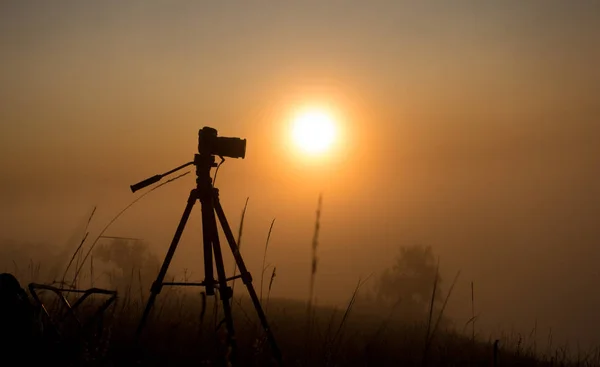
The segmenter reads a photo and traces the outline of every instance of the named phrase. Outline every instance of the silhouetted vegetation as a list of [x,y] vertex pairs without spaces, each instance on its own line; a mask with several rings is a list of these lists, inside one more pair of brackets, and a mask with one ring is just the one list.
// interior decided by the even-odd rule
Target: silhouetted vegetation
[[135,240],[115,239],[107,243],[99,245],[94,252],[94,259],[99,260],[99,269],[105,268],[104,272],[99,275],[108,277],[110,287],[117,290],[121,293],[126,292],[131,292],[132,287],[138,292],[141,298],[150,288],[150,287],[155,278],[160,266],[160,261],[157,256],[150,252],[148,244],[142,241]]
[[[378,275],[371,290],[359,284],[344,310],[314,305],[309,317],[306,312],[307,303],[296,300],[270,298],[266,300],[269,319],[288,365],[303,366],[364,366],[431,365],[492,365],[494,358],[494,340],[475,340],[450,328],[449,324],[431,325],[443,317],[443,303],[449,292],[443,289],[434,253],[430,247],[413,246],[401,248],[393,265]],[[149,287],[155,276],[159,262],[144,242],[116,239],[100,244],[94,252],[94,262],[99,280],[103,268],[105,285],[120,292],[118,301],[86,328],[77,327],[51,293],[43,293],[43,297],[54,320],[36,316],[37,331],[29,347],[39,348],[45,360],[68,365],[221,365],[226,350],[222,311],[213,297],[179,288],[166,287],[158,300],[142,338],[136,343],[134,335]],[[567,348],[557,348],[552,355],[536,355],[534,343],[519,335],[507,335],[499,339],[498,365],[548,366],[553,365],[599,365],[600,357],[597,351],[579,355],[579,364],[572,362]],[[270,351],[250,301],[244,296],[234,298],[234,313],[240,355],[244,365],[271,365]],[[29,265],[13,264],[15,276],[33,282],[36,277],[43,277],[42,266],[29,261]],[[103,299],[98,296],[85,303],[76,313],[79,320],[87,320]],[[24,253],[35,246],[2,247],[20,250]],[[66,293],[72,305],[78,295]]]
[[429,311],[432,298],[432,286],[436,284],[433,296],[435,310],[439,308],[443,301],[442,296],[441,277],[439,273],[432,248],[418,245],[401,247],[393,265],[385,270],[379,275],[375,284],[375,301],[390,307],[398,303],[402,306],[403,314],[410,313],[413,317]]

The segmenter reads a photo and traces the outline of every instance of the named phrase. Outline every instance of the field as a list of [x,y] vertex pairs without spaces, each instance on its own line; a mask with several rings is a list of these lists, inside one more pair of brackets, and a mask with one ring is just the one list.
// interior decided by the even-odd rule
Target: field
[[[25,364],[50,362],[67,366],[184,366],[193,365],[216,366],[264,366],[277,365],[254,308],[241,281],[229,282],[235,292],[231,302],[237,346],[237,354],[229,348],[222,304],[217,295],[208,297],[201,288],[164,287],[157,299],[143,332],[137,338],[136,331],[160,262],[148,249],[147,244],[113,239],[107,244],[97,246],[90,261],[90,268],[80,272],[86,259],[78,247],[66,269],[77,269],[70,286],[87,289],[94,285],[94,273],[100,272],[102,260],[111,264],[112,270],[104,269],[108,277],[107,289],[117,290],[118,296],[103,313],[95,313],[106,299],[107,295],[92,295],[71,314],[53,291],[45,290],[39,293],[47,312],[37,309],[33,337],[26,345],[14,345],[3,353],[15,352]],[[265,279],[265,297],[261,301],[286,366],[600,366],[600,349],[573,352],[566,346],[552,346],[552,334],[545,345],[539,345],[531,335],[507,334],[497,339],[486,338],[464,325],[456,325],[444,315],[446,301],[451,297],[453,285],[442,295],[435,282],[432,293],[430,279],[437,278],[439,269],[430,267],[424,276],[423,296],[431,298],[431,304],[416,311],[405,307],[405,300],[386,305],[372,297],[372,293],[361,293],[361,282],[349,296],[346,306],[339,309],[323,306],[300,300],[271,298],[271,284],[274,278]],[[50,246],[30,247],[3,242],[0,246],[4,268],[12,267],[23,288],[44,276],[41,263],[28,259],[29,254],[48,250]],[[313,260],[317,259],[319,216],[317,218],[313,243]],[[74,306],[80,294],[69,292],[63,282],[64,296]],[[313,285],[318,274],[314,266],[307,280]],[[51,259],[52,254],[42,254],[41,258]],[[412,254],[423,255],[417,247]],[[254,287],[264,279],[254,279]],[[264,250],[266,258],[269,232]]]
[[[569,359],[568,351],[562,347],[536,357],[536,346],[519,335],[508,335],[497,342],[496,350],[494,340],[472,339],[447,327],[430,332],[431,337],[426,340],[428,322],[407,322],[390,310],[386,312],[357,298],[355,293],[344,310],[314,306],[309,319],[305,302],[281,299],[262,300],[286,366],[510,366],[586,366],[599,365],[599,354],[590,353]],[[60,335],[53,333],[46,319],[45,336],[29,349],[38,351],[27,356],[46,363],[51,361],[65,365],[116,366],[178,366],[197,365],[214,366],[227,365],[224,357],[227,353],[225,325],[219,325],[223,318],[222,308],[214,304],[215,297],[204,297],[200,291],[192,292],[168,286],[159,296],[147,325],[139,339],[135,339],[135,331],[145,304],[142,299],[124,294],[99,318],[91,321],[89,329],[79,329],[68,316],[61,322],[56,322]],[[268,345],[249,299],[237,297],[232,301],[238,348],[238,366],[264,366],[275,365]],[[81,306],[77,314],[82,322],[97,308],[101,301],[99,296]],[[56,316],[60,311],[47,293],[48,312]]]

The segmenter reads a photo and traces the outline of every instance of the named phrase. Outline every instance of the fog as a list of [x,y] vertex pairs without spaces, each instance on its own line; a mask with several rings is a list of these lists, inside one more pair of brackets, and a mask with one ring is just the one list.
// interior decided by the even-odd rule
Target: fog
[[[0,220],[3,239],[18,243],[38,243],[58,249],[70,245],[94,206],[98,207],[90,228],[92,237],[140,194],[131,194],[128,185],[191,160],[197,148],[197,130],[206,125],[218,128],[221,135],[248,138],[246,159],[229,159],[220,167],[216,185],[231,226],[236,234],[245,200],[249,197],[241,252],[256,280],[259,276],[269,224],[276,218],[266,261],[278,267],[273,296],[307,299],[318,194],[323,194],[316,295],[319,304],[343,304],[348,300],[357,281],[390,266],[399,246],[418,243],[432,246],[440,261],[445,293],[456,271],[462,271],[448,307],[459,328],[471,317],[470,282],[474,282],[478,326],[485,336],[514,330],[529,334],[535,324],[542,335],[551,329],[556,339],[585,344],[600,344],[592,330],[598,327],[600,238],[600,146],[596,141],[600,133],[600,48],[598,7],[511,5],[493,7],[458,5],[446,17],[428,7],[410,9],[430,26],[402,23],[410,18],[399,6],[379,4],[364,8],[364,24],[356,17],[361,7],[354,3],[347,19],[335,5],[269,9],[243,17],[232,9],[205,10],[236,31],[195,29],[194,18],[175,6],[167,15],[159,5],[87,9],[77,6],[65,15],[41,5],[2,5],[0,46],[4,65],[0,74]],[[122,215],[107,231],[105,235],[143,238],[162,261],[194,183],[193,173],[151,192]],[[347,140],[337,154],[309,161],[292,153],[283,133],[288,106],[323,98],[343,112]],[[195,279],[203,279],[200,208],[196,206],[171,268],[175,274],[191,270]],[[306,19],[292,24],[264,21],[270,11],[283,19]],[[185,25],[205,38],[198,40],[175,25],[179,18]],[[209,21],[210,15],[196,8],[197,22]],[[392,13],[376,28],[377,15]],[[251,30],[257,39],[251,42],[242,34]],[[50,37],[44,30],[58,29]],[[321,31],[325,39],[313,41]]]

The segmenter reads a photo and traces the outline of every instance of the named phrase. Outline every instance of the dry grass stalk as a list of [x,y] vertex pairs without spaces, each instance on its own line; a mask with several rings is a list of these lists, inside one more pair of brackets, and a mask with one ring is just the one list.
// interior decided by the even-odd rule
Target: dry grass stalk
[[315,226],[313,235],[312,246],[311,266],[310,283],[309,294],[307,314],[310,316],[313,302],[314,294],[314,286],[316,277],[318,261],[317,253],[318,245],[318,238],[320,227],[320,221],[322,206],[322,194],[319,195],[316,217]]
[[263,258],[262,262],[261,273],[260,295],[260,301],[262,304],[263,294],[264,274],[266,270],[265,265],[265,264],[268,248],[269,243],[272,231],[275,220],[275,217],[271,222],[267,237],[263,254]]
[[[242,238],[244,222],[245,216],[247,209],[249,198],[250,197],[247,197],[245,203],[241,216],[240,223],[238,231],[238,235],[237,242],[238,251],[240,251],[241,247]],[[234,261],[234,265],[233,276],[235,276],[237,272],[237,262]],[[232,295],[235,289],[236,279],[233,279],[232,284]]]
[[[61,281],[61,283],[64,283],[66,276],[67,273],[73,262],[78,254],[81,254],[81,249],[87,238],[89,234],[88,231],[89,226],[93,218],[97,208],[95,205],[90,216],[86,224],[84,231],[85,232],[84,236],[80,242],[79,246],[77,247],[70,260],[63,274]],[[76,269],[78,265],[79,264],[77,264]]]
[[[440,262],[439,257],[438,259],[434,281],[431,299],[429,313],[425,338],[425,343],[427,347],[431,329],[431,325],[435,300],[436,290],[437,292],[437,287],[439,279],[439,264]],[[427,350],[423,353],[426,354]]]
[[119,218],[131,207],[147,195],[157,189],[176,180],[185,176],[191,172],[189,171],[166,181],[154,187],[148,191],[144,193],[135,199],[118,213],[102,230],[96,238],[90,247],[88,251],[77,268],[72,283],[76,283],[75,282],[78,276],[82,269],[85,262],[91,254],[96,245],[99,240],[112,224]]
[[336,332],[333,337],[329,344],[328,352],[326,356],[326,360],[325,364],[328,365],[334,361],[336,357],[338,352],[339,346],[343,337],[343,332],[348,319],[351,312],[358,296],[358,292],[362,285],[368,280],[369,276],[365,281],[359,280],[354,290],[351,298],[347,306],[341,321]]
[[[438,329],[448,302],[459,276],[461,272],[459,270],[456,275],[445,299],[437,319],[434,327],[431,333],[426,341],[423,358],[423,367],[427,364],[428,353],[430,349],[433,339]],[[429,326],[428,329],[429,331]]]
[[272,287],[274,280],[276,276],[276,268],[274,265],[273,270],[270,279],[267,296],[267,301],[265,307],[265,314],[268,314],[268,309],[270,298]]
[[475,283],[471,282],[471,297],[472,315],[472,319],[471,317],[472,323],[472,341],[474,344],[475,338],[475,317],[474,298],[474,284]]
[[[313,317],[312,312],[314,297],[314,286],[316,277],[318,260],[317,256],[318,242],[318,238],[320,226],[320,220],[322,205],[322,194],[319,195],[314,231],[312,242],[311,267],[309,290],[309,298],[307,303],[306,322],[306,327],[305,344],[310,347],[310,342],[312,330]],[[307,354],[310,355],[312,351],[307,348]]]

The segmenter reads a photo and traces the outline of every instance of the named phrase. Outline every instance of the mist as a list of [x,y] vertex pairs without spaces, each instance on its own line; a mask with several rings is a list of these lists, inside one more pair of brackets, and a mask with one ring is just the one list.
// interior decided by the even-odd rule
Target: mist
[[[600,345],[595,330],[600,297],[594,290],[599,277],[600,147],[595,140],[600,136],[600,43],[596,5],[539,5],[455,6],[447,17],[427,6],[353,4],[344,18],[341,5],[296,7],[296,11],[275,7],[269,11],[281,20],[268,23],[263,13],[246,16],[226,9],[190,10],[174,9],[162,18],[160,6],[124,5],[93,9],[76,5],[77,14],[56,16],[56,9],[39,4],[38,10],[15,4],[3,5],[1,47],[4,66],[0,72],[0,203],[1,234],[5,242],[42,244],[58,252],[72,243],[94,207],[98,207],[89,231],[95,236],[123,208],[139,196],[130,192],[129,185],[194,159],[199,128],[212,125],[221,135],[248,138],[246,159],[229,159],[221,166],[216,183],[230,224],[236,234],[244,204],[248,197],[241,252],[256,280],[259,276],[270,221],[275,220],[266,261],[277,267],[275,297],[305,299],[308,295],[312,243],[319,194],[324,195],[319,238],[316,296],[319,304],[346,304],[358,280],[389,268],[400,245],[429,244],[439,258],[445,292],[457,271],[462,271],[446,312],[460,327],[471,318],[471,281],[475,289],[475,305],[480,333],[494,337],[503,332],[529,333],[535,325],[543,339],[550,329],[557,339],[585,345]],[[280,132],[286,108],[305,98],[327,98],[345,111],[348,139],[342,155],[312,162],[294,161]],[[193,172],[153,192],[125,212],[105,234],[143,239],[162,261],[195,181]],[[203,279],[200,213],[196,206],[171,268],[175,275],[191,270],[193,279]],[[193,26],[212,17],[237,28],[212,30]],[[422,19],[424,25],[406,21],[412,16]],[[254,40],[242,36],[253,29]],[[312,33],[326,35],[318,42]],[[227,252],[228,270],[234,265]],[[50,38],[44,29],[56,29]],[[60,27],[58,19],[71,20]]]

